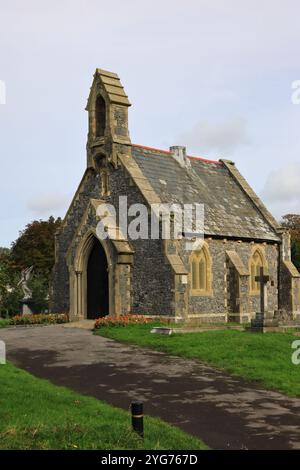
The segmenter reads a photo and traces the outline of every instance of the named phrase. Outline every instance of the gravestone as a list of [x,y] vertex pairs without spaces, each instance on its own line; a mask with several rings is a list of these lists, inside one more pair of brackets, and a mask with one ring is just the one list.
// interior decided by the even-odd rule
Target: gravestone
[[173,333],[173,329],[172,328],[164,327],[153,327],[151,331],[151,333],[157,334],[170,335]]
[[274,313],[267,310],[267,284],[270,279],[268,275],[264,274],[264,267],[260,267],[260,275],[255,277],[255,281],[259,283],[260,287],[260,312],[256,312],[256,318],[251,321],[251,326],[250,330],[254,332],[266,332],[277,331],[279,326],[278,320],[274,318]]

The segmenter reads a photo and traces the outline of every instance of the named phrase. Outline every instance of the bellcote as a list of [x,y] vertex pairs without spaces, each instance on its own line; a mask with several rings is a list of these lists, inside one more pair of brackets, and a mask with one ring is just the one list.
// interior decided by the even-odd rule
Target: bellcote
[[128,107],[131,105],[117,74],[100,69],[96,69],[88,100],[86,109],[89,116],[89,126],[87,146],[87,166],[97,168],[97,162],[102,161],[102,166],[109,162],[116,166],[117,162],[117,151],[122,152],[122,146],[131,144],[128,127]]

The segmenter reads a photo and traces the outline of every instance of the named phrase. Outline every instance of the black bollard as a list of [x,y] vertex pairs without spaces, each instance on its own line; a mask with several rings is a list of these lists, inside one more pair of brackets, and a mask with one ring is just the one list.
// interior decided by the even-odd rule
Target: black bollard
[[132,429],[142,438],[144,437],[143,416],[143,403],[141,402],[133,402],[131,403],[132,423]]

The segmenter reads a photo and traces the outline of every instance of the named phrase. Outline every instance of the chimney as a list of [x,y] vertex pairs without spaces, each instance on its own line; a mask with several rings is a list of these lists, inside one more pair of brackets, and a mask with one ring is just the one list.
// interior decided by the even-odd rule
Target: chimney
[[189,168],[191,165],[190,161],[186,154],[186,147],[182,146],[171,146],[170,149],[169,149],[174,159],[178,162],[180,166],[185,168]]

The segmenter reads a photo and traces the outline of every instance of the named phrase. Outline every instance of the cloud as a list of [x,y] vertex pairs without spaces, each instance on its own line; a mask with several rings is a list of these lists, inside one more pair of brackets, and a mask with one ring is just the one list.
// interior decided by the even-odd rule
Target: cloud
[[300,162],[294,162],[288,164],[283,167],[273,171],[268,176],[262,192],[262,198],[268,202],[275,203],[298,203],[299,207],[298,211],[300,211]]
[[46,193],[48,194],[43,194],[37,195],[33,198],[28,201],[27,205],[28,209],[35,213],[40,215],[47,214],[51,215],[53,213],[58,211],[62,211],[66,210],[67,206],[70,202],[70,195],[62,194]]
[[194,151],[208,152],[212,151],[219,152],[222,154],[232,154],[236,148],[242,145],[248,145],[250,142],[248,135],[245,118],[237,117],[221,122],[209,122],[204,120],[197,123],[192,130],[182,133],[181,140],[186,146]]

